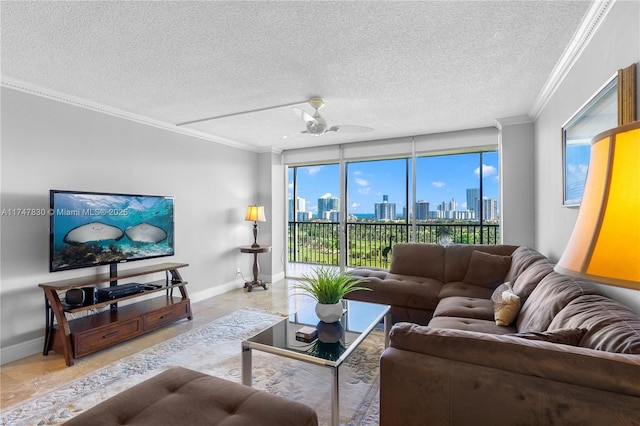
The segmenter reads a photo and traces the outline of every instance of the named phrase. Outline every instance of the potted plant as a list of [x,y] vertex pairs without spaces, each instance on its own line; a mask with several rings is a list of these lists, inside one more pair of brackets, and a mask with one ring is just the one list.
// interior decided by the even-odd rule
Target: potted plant
[[327,323],[336,322],[341,318],[343,311],[342,300],[345,295],[356,290],[366,290],[371,291],[371,289],[358,285],[366,281],[359,279],[355,279],[348,273],[335,268],[328,268],[321,266],[315,270],[315,275],[307,275],[303,274],[303,278],[293,286],[296,289],[304,291],[317,301],[316,308],[316,313],[319,319]]

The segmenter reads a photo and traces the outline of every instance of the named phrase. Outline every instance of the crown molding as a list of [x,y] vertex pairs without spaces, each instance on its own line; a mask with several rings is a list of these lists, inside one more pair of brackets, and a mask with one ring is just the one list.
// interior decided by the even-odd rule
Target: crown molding
[[616,0],[597,0],[592,3],[590,8],[587,12],[580,26],[576,31],[572,40],[557,63],[535,101],[528,115],[534,120],[537,119],[542,110],[556,91],[586,47],[604,19],[611,9]]
[[181,127],[174,124],[151,118],[108,106],[54,90],[46,88],[16,79],[10,77],[2,76],[0,83],[1,86],[74,106],[146,125],[181,134],[253,152],[259,152],[256,148],[251,146],[220,137],[213,137],[212,135],[192,129]]
[[533,120],[527,115],[521,115],[523,116],[518,116],[499,118],[495,120],[495,126],[500,132],[504,126],[534,123]]

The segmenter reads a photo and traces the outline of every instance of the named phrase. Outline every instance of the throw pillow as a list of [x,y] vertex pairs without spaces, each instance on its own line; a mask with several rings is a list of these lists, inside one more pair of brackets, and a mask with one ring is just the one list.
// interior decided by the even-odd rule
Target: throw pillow
[[511,256],[495,255],[476,250],[475,249],[472,253],[465,277],[463,282],[490,288],[494,288],[498,283],[502,282],[504,278],[509,270],[511,263]]
[[513,291],[511,288],[511,284],[507,282],[497,287],[492,294],[492,301],[496,325],[501,326],[508,326],[513,323],[520,309],[521,304],[520,299]]
[[512,334],[513,336],[531,340],[538,340],[567,345],[578,346],[587,329],[581,328],[574,329],[572,328],[567,328],[565,329],[558,329],[550,331],[536,332],[525,332]]

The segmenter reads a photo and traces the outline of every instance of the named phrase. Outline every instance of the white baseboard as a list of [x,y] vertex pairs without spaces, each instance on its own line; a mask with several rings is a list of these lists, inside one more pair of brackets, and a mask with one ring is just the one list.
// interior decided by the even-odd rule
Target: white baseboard
[[42,353],[44,345],[44,337],[38,338],[23,342],[0,349],[0,366],[35,354]]
[[[44,345],[44,337],[43,337],[0,348],[0,366],[23,358],[42,353]],[[244,280],[238,280],[208,289],[188,294],[192,303],[204,300],[244,286]]]
[[285,272],[283,271],[281,272],[271,276],[271,283],[275,283],[281,281],[285,279]]
[[244,287],[244,280],[238,279],[232,282],[224,284],[207,289],[192,293],[189,293],[189,297],[192,303],[198,302],[236,289]]

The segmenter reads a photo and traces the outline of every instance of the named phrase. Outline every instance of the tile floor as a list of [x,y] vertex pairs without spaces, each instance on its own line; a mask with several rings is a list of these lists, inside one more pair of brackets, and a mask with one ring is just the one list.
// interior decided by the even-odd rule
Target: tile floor
[[145,335],[76,360],[74,366],[67,367],[61,354],[52,351],[46,356],[39,354],[0,366],[0,388],[1,392],[0,407],[6,407],[55,388],[66,382],[92,372],[110,363],[195,328],[240,309],[248,307],[283,313],[294,312],[313,302],[309,297],[297,295],[291,287],[293,280],[286,279],[270,285],[266,291],[261,288],[254,288],[252,292],[247,292],[243,289],[238,289],[192,304],[193,321],[183,320]]

